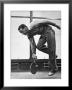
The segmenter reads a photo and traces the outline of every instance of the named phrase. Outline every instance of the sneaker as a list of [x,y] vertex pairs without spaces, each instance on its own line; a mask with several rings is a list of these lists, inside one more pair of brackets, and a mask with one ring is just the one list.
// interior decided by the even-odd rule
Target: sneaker
[[55,73],[50,71],[48,74],[48,76],[51,76],[55,74]]
[[58,68],[55,69],[50,71],[49,71],[48,75],[51,76],[55,74],[57,71],[58,73]]

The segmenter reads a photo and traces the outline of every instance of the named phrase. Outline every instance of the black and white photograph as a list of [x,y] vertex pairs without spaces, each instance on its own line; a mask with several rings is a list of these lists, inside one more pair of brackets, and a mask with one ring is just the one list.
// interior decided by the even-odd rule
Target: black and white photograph
[[10,36],[11,56],[11,78],[16,79],[61,79],[61,11],[11,11],[10,14],[11,15],[10,18]]
[[[68,43],[68,4],[5,4],[4,7],[4,42],[5,40],[4,47],[4,85],[7,86],[48,86],[67,85],[68,83]],[[45,83],[42,83],[43,82]]]

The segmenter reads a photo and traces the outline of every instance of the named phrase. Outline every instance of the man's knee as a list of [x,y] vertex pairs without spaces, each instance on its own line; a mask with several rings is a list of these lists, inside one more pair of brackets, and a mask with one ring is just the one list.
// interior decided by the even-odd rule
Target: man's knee
[[46,46],[39,44],[37,44],[37,49],[39,50],[43,50],[41,49],[45,47]]
[[37,44],[37,49],[41,50],[42,49],[42,45]]

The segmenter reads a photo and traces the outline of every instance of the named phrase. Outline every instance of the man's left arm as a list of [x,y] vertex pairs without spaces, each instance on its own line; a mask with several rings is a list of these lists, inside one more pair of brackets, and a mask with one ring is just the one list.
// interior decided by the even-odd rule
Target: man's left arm
[[36,58],[36,44],[34,40],[34,37],[30,38],[29,37],[31,48],[32,54],[32,58]]

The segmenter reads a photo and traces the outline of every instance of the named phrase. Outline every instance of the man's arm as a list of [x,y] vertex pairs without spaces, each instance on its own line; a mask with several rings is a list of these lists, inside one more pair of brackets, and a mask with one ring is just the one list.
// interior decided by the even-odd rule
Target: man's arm
[[33,37],[29,39],[30,41],[31,48],[32,54],[32,58],[36,58],[36,44],[34,40],[34,37]]

